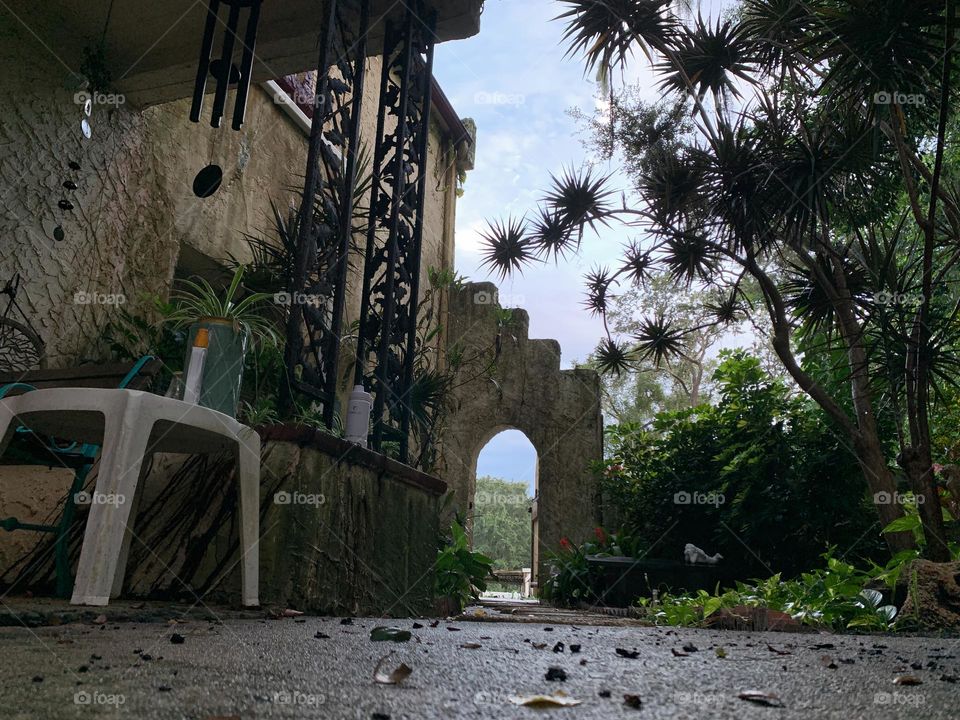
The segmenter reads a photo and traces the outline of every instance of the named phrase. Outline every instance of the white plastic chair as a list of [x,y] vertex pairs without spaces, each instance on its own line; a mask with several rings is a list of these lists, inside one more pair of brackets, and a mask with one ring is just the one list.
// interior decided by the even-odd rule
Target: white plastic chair
[[148,452],[208,453],[232,446],[238,459],[242,601],[245,606],[258,606],[260,438],[255,431],[222,413],[204,407],[140,391],[114,389],[64,388],[35,390],[13,397],[0,399],[0,456],[5,448],[8,434],[19,424],[46,435],[102,445],[98,475],[86,527],[71,604],[104,606],[121,592],[140,477]]

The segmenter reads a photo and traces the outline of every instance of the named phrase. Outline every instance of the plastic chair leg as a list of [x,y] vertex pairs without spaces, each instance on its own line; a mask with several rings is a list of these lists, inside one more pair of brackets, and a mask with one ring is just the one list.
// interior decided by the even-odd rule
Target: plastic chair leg
[[240,536],[242,601],[244,606],[258,606],[259,556],[260,470],[260,439],[256,432],[248,428],[238,436],[238,485],[240,516]]
[[144,422],[139,415],[139,403],[133,397],[106,417],[104,440],[96,486],[93,494],[71,604],[104,606],[108,604],[118,568],[118,562],[128,525],[133,521],[131,509],[153,422]]
[[130,512],[130,517],[125,530],[121,547],[118,556],[110,597],[116,599],[122,592],[130,546],[133,535],[133,528],[142,495],[142,489],[139,483],[143,478],[142,471],[132,499],[127,501],[131,503]]

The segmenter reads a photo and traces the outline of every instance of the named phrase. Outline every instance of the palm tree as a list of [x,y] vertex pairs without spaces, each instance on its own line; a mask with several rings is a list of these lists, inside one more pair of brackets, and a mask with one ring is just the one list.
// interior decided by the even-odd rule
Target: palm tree
[[[933,468],[929,417],[941,386],[956,383],[960,303],[950,284],[960,279],[960,186],[946,169],[945,152],[951,133],[954,3],[929,0],[742,0],[725,21],[678,14],[667,0],[561,0],[566,42],[602,79],[643,55],[674,102],[688,103],[696,128],[665,139],[618,143],[631,154],[636,201],[617,201],[609,180],[590,169],[570,170],[554,178],[534,218],[495,220],[485,234],[487,265],[504,275],[539,257],[577,252],[587,230],[617,222],[644,231],[644,241],[627,245],[620,268],[595,270],[587,277],[588,307],[604,315],[612,292],[622,283],[644,283],[659,274],[713,291],[715,323],[730,323],[748,315],[765,314],[775,354],[799,387],[821,406],[858,458],[884,528],[903,515],[886,450],[878,417],[892,417],[898,444],[897,462],[919,504],[927,558],[943,561],[950,557]],[[605,369],[620,370],[645,357],[660,362],[683,353],[686,337],[697,330],[654,316],[644,320],[629,344],[609,334],[597,356]],[[912,548],[913,536],[894,527],[885,534],[893,551]],[[814,356],[837,358],[829,379],[810,368]]]

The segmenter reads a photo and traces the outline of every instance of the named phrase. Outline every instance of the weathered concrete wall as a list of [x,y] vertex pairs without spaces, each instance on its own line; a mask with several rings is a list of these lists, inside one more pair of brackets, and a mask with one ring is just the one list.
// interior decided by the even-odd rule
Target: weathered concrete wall
[[[297,441],[269,440],[263,443],[261,478],[260,604],[342,615],[425,615],[433,612],[434,565],[439,535],[438,503],[445,486],[439,481],[328,436],[317,441],[313,430],[278,427],[269,430],[277,437],[291,437]],[[239,604],[240,590],[237,498],[233,459],[228,456],[212,457],[160,455],[142,482],[123,594],[128,597],[173,598]],[[38,561],[32,571],[0,572],[0,586],[13,584],[13,592],[49,592],[53,584],[52,536],[46,536],[32,559]],[[75,570],[87,511],[80,506],[70,545]]]
[[442,477],[454,489],[460,509],[471,509],[475,491],[477,458],[485,445],[496,434],[511,427],[523,431],[538,453],[538,550],[541,578],[547,553],[557,551],[562,536],[576,543],[593,536],[593,529],[602,522],[598,481],[589,470],[590,461],[602,459],[602,425],[599,378],[593,370],[560,370],[560,345],[554,340],[528,339],[528,314],[522,309],[513,310],[511,321],[500,331],[497,322],[496,286],[488,283],[467,283],[460,291],[450,295],[449,343],[463,342],[470,349],[494,348],[499,331],[501,350],[492,379],[484,378],[459,387],[455,396],[456,411],[449,420],[443,443],[446,470]]

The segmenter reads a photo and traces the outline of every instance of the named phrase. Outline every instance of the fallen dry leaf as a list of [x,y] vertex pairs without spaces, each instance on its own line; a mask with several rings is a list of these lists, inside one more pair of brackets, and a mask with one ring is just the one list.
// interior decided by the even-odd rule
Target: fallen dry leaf
[[482,647],[480,643],[470,642],[466,642],[468,643],[463,643],[459,646],[464,649],[478,649]]
[[615,651],[618,656],[623,657],[629,659],[637,659],[639,656],[639,651],[635,650],[629,651],[623,648],[616,648]]
[[642,706],[642,701],[639,695],[633,694],[624,694],[624,705],[631,708],[640,710]]
[[672,653],[675,657],[687,657],[689,653],[679,651],[674,648],[670,648]]
[[370,638],[373,641],[382,641],[405,642],[409,641],[412,636],[411,631],[393,627],[377,626],[371,631]]
[[792,654],[789,650],[781,650],[776,648],[769,644],[767,646],[768,650],[778,655],[788,655]]
[[94,619],[92,623],[96,625],[103,625],[107,623],[107,619],[106,615],[101,614]]
[[910,686],[919,685],[923,683],[921,679],[915,676],[911,675],[901,675],[893,679],[893,683],[899,685]]
[[784,707],[783,703],[777,695],[771,693],[755,690],[747,690],[739,693],[738,697],[743,700],[755,703],[760,705],[772,707]]
[[413,671],[410,667],[403,663],[398,666],[389,672],[381,670],[382,666],[393,653],[388,653],[379,660],[374,670],[374,681],[381,684],[396,685],[401,683],[409,677]]
[[298,617],[303,615],[304,613],[301,611],[296,610],[287,608],[282,611],[281,614],[282,617]]
[[568,696],[559,690],[555,695],[548,695],[511,696],[509,699],[514,704],[529,707],[540,708],[563,707],[570,707],[579,705],[582,701],[576,699]]

